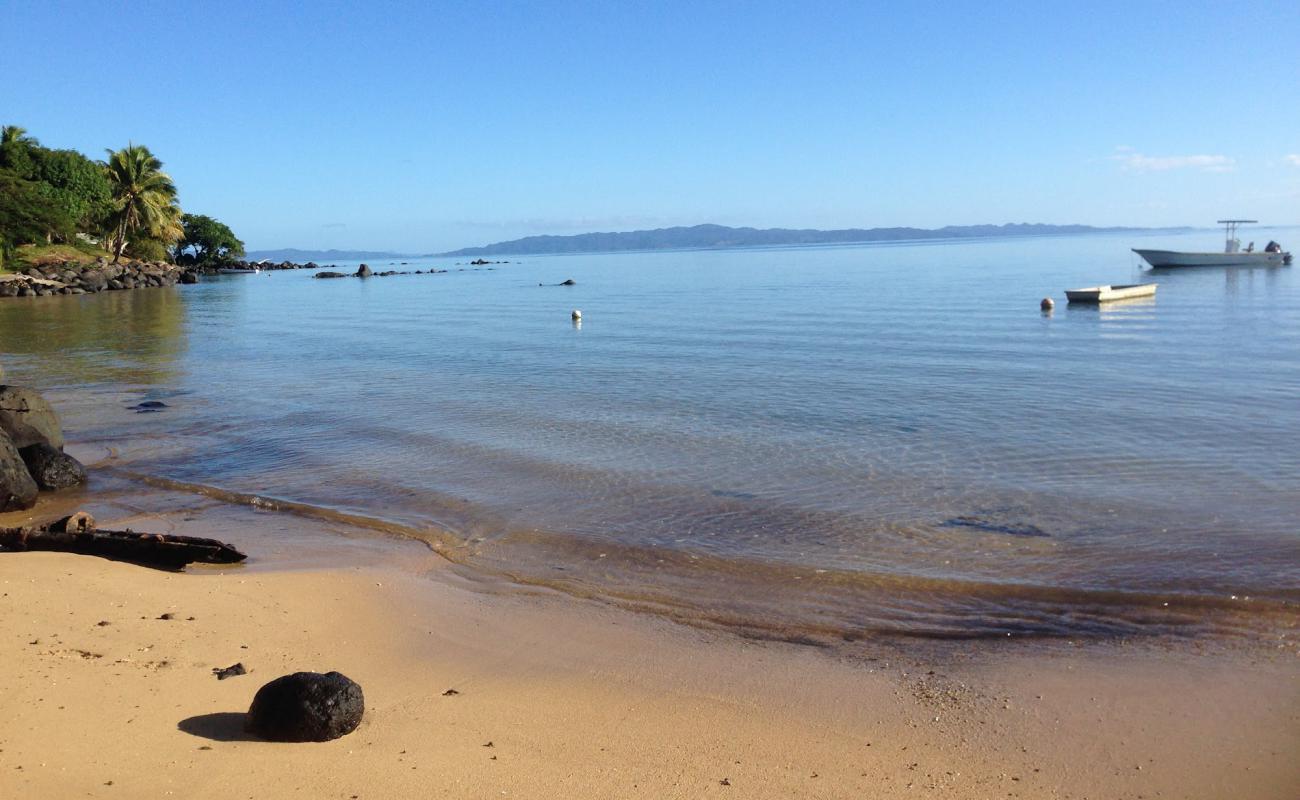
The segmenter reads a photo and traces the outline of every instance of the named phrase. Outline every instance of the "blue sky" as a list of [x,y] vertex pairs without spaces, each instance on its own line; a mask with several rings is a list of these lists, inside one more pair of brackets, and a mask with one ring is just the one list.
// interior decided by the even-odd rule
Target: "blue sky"
[[1292,3],[1127,2],[1061,3],[276,3],[73,3],[8,1],[0,5],[0,123],[22,125],[48,146],[74,148],[96,157],[131,140],[150,145],[179,184],[183,207],[227,221],[251,247],[372,248],[424,253],[538,233],[571,233],[700,223],[827,228],[1041,221],[1136,225],[1208,224],[1223,216],[1249,216],[1275,225],[1300,223],[1300,10]]

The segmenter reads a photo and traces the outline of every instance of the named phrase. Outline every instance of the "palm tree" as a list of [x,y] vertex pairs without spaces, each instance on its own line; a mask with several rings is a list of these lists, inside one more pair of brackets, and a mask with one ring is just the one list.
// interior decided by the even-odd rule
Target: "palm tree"
[[21,127],[14,125],[7,125],[0,129],[0,145],[21,142],[29,141],[29,137],[26,136],[27,130]]
[[27,135],[26,129],[15,125],[7,125],[0,128],[0,168],[8,169],[17,173],[22,177],[29,177],[32,168],[31,157],[31,150],[39,145],[38,141]]
[[168,244],[184,235],[180,223],[181,213],[176,199],[177,192],[173,181],[162,169],[162,162],[154,156],[147,147],[130,144],[125,148],[114,152],[109,150],[106,171],[111,186],[114,212],[111,218],[110,239],[114,254],[114,263],[118,262],[130,236],[152,238]]

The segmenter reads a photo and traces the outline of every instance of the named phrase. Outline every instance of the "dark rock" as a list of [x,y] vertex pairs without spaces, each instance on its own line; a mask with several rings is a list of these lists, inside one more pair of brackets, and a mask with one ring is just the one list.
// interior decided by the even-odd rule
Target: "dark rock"
[[576,285],[576,281],[572,279],[567,279],[559,284],[561,286],[571,286]]
[[300,672],[275,679],[258,690],[247,715],[244,729],[272,741],[296,742],[333,740],[351,732],[360,724],[364,711],[364,696],[359,685],[338,672],[320,673]]
[[156,410],[166,408],[169,406],[164,402],[155,400],[150,400],[148,401],[144,401],[133,406],[128,407],[129,410],[135,410],[139,411],[144,410]]
[[122,282],[118,279],[111,279],[107,281],[106,288],[109,290],[120,290],[125,288]]
[[85,484],[86,480],[85,469],[76,459],[45,443],[39,443],[27,447],[21,448],[19,452],[31,476],[41,490],[57,490]]
[[34,390],[20,386],[0,385],[0,429],[7,433],[14,446],[19,449],[38,443],[45,443],[60,450],[65,443],[57,416],[48,403]]
[[365,264],[361,264],[359,268],[355,274],[358,277],[369,277],[373,274],[369,266]]
[[197,273],[189,271],[182,273],[179,280],[181,284],[191,285],[199,283],[199,278]]
[[244,675],[248,672],[242,663],[237,663],[229,667],[223,668],[214,668],[212,671],[219,681],[232,677]]
[[0,512],[27,509],[35,505],[38,493],[38,488],[20,454],[7,434],[0,430]]
[[314,274],[313,278],[340,278],[347,277],[345,273],[330,271],[322,271]]
[[945,527],[956,527],[969,528],[986,532],[997,533],[1026,537],[1050,537],[1049,533],[1034,525],[1026,523],[1003,523],[981,517],[965,515],[946,519],[941,525]]

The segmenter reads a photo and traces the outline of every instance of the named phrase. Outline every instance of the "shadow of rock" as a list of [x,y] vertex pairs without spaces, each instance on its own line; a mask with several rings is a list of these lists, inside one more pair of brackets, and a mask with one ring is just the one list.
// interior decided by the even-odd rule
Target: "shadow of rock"
[[261,738],[244,730],[246,714],[241,712],[220,712],[190,717],[178,722],[178,729],[195,736],[223,742],[250,741],[262,741]]

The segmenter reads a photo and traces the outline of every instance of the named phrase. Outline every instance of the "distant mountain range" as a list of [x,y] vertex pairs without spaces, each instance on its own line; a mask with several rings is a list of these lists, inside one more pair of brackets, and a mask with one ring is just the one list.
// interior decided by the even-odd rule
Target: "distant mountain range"
[[936,229],[905,227],[833,230],[733,227],[712,224],[621,232],[602,232],[563,236],[541,235],[435,254],[412,255],[385,251],[284,249],[249,251],[245,257],[249,260],[291,261],[296,263],[411,258],[559,254],[686,249],[716,249],[749,247],[860,243],[1003,237],[1048,236],[1123,232],[1190,231],[1190,227],[1171,228],[1101,227],[1073,224],[1010,223],[1001,225],[948,226]]
[[[832,230],[731,227],[712,224],[624,232],[590,233],[566,236],[540,235],[437,254],[446,257],[577,253],[678,249],[712,249],[767,246],[859,243],[922,240],[1061,235],[1154,230],[1143,228],[1111,227],[1017,223],[1000,225],[949,226],[937,229],[926,229],[907,227]],[[1192,230],[1186,228],[1164,230]]]
[[274,262],[290,261],[296,263],[304,263],[308,261],[346,261],[362,259],[390,259],[404,257],[400,254],[383,251],[337,250],[309,250],[289,248],[274,250],[258,250],[246,252],[245,258],[249,261],[257,261],[268,260]]

